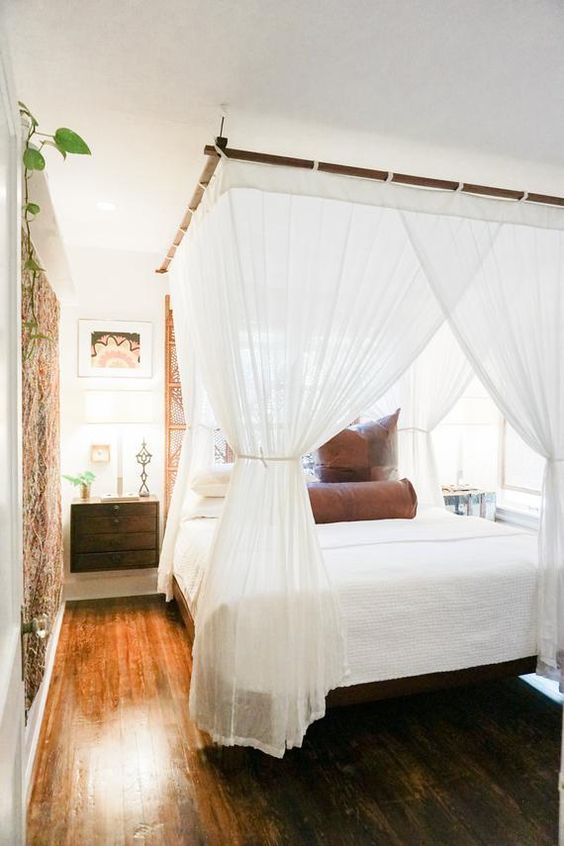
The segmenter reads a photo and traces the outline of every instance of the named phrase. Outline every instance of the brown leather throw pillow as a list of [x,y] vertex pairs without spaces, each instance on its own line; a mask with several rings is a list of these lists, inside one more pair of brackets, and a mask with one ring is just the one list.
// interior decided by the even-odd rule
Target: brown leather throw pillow
[[329,523],[387,519],[413,519],[417,512],[417,495],[410,481],[406,479],[396,481],[337,483],[309,483],[308,489],[314,517],[316,523]]
[[337,434],[314,453],[314,465],[317,478],[324,483],[379,481],[397,479],[397,426],[400,408],[394,414],[376,421],[353,425]]

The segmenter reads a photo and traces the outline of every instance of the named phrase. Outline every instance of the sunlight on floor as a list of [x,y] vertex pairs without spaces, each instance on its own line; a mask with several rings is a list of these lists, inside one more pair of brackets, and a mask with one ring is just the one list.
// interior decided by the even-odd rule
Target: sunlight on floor
[[564,694],[560,693],[557,682],[544,678],[535,674],[529,674],[520,677],[527,683],[558,703],[563,704],[564,702]]

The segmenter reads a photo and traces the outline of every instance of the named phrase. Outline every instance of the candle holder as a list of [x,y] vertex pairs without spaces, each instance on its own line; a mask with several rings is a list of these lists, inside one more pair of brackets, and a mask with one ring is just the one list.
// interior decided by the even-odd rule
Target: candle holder
[[136,455],[136,460],[141,466],[141,485],[139,491],[139,497],[147,497],[151,495],[147,485],[148,476],[146,471],[146,467],[150,462],[152,458],[152,454],[148,451],[145,440],[143,438],[141,450]]

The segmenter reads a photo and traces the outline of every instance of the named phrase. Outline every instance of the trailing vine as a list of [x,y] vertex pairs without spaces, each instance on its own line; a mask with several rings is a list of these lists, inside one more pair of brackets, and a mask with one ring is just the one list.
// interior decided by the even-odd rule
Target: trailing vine
[[74,131],[65,127],[59,128],[52,134],[39,132],[37,120],[24,103],[19,102],[19,111],[26,128],[23,155],[23,200],[22,215],[24,234],[22,248],[23,270],[27,272],[24,281],[22,295],[26,300],[24,311],[29,315],[23,325],[22,347],[24,360],[28,360],[32,356],[37,344],[41,341],[51,341],[50,336],[41,331],[36,311],[36,294],[40,274],[44,270],[38,263],[31,236],[31,225],[41,210],[38,204],[30,200],[29,184],[34,171],[44,171],[46,163],[42,150],[47,146],[54,147],[66,160],[67,154],[80,155],[91,155],[91,151],[85,141]]

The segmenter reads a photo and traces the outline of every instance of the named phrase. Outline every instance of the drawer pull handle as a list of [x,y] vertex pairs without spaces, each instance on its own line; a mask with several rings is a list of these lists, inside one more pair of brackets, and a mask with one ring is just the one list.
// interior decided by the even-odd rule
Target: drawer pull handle
[[120,510],[120,506],[116,504],[113,507],[114,512],[116,512]]
[[117,564],[121,562],[123,557],[122,554],[118,553],[112,553],[111,558],[112,562]]
[[118,525],[120,523],[120,519],[118,518],[114,518],[113,520],[113,524]]

